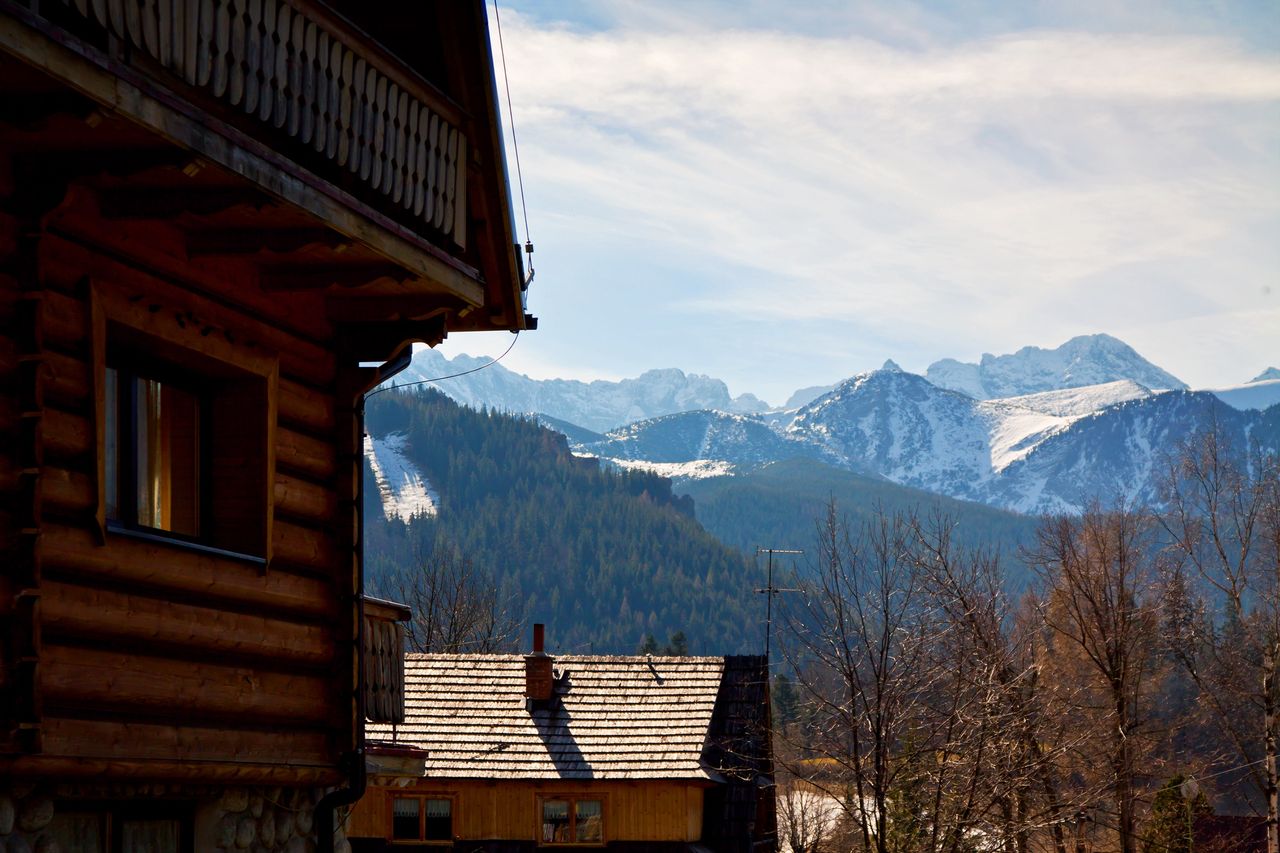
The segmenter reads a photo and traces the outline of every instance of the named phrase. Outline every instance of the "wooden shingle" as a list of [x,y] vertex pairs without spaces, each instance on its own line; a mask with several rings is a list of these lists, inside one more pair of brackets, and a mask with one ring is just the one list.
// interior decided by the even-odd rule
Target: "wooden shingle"
[[553,699],[536,707],[525,700],[525,660],[521,655],[467,655],[411,654],[405,658],[405,721],[400,725],[369,724],[369,740],[415,746],[427,750],[426,776],[447,778],[619,780],[624,779],[717,779],[719,774],[703,765],[712,718],[725,669],[724,657],[560,656],[555,657],[555,693]]

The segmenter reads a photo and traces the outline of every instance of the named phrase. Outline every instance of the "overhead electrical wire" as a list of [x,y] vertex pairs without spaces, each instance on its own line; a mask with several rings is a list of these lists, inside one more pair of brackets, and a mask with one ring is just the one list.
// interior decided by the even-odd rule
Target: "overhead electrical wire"
[[[530,237],[529,223],[515,123],[505,56],[505,50],[497,0],[494,0],[494,15],[498,37],[500,55],[507,106],[507,115],[510,128],[517,176],[525,238],[524,250],[528,258],[528,270],[526,278],[521,282],[521,289],[525,290],[534,278],[533,255],[534,247]],[[520,331],[516,330],[512,341],[503,353],[484,365],[455,373],[401,384],[382,385],[364,396],[365,400],[385,391],[402,389],[451,379],[475,373],[488,368],[499,362],[512,350],[519,338]]]
[[528,261],[528,274],[522,285],[522,290],[527,288],[534,278],[533,255],[534,248],[531,240],[516,129],[505,56],[505,52],[500,15],[497,0],[494,0],[494,15],[497,31],[507,105],[507,115],[510,128],[524,225],[525,239],[524,248]]
[[498,363],[512,350],[519,338],[520,332],[516,331],[510,344],[503,353],[485,364],[466,370],[451,374],[400,384],[388,384],[377,388],[365,395],[366,401],[377,394],[385,391],[397,390],[442,381],[475,373],[488,368]]

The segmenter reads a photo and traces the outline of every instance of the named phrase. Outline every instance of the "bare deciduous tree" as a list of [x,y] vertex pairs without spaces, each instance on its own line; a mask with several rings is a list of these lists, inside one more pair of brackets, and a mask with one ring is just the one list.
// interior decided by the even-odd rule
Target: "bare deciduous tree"
[[[1054,700],[1101,736],[1081,741],[1080,775],[1088,779],[1088,768],[1104,767],[1114,806],[1113,818],[1121,853],[1137,853],[1137,782],[1144,749],[1151,741],[1151,697],[1159,684],[1159,614],[1154,592],[1157,571],[1152,519],[1143,513],[1122,509],[1104,511],[1095,504],[1080,516],[1045,519],[1030,559],[1045,583],[1047,595],[1042,608],[1047,644],[1042,670],[1063,690]],[[1079,683],[1079,691],[1064,692]]]
[[[1277,740],[1280,736],[1280,690],[1276,672],[1280,656],[1280,461],[1274,456],[1230,447],[1216,425],[1180,445],[1170,459],[1164,485],[1166,509],[1161,518],[1170,543],[1170,550],[1179,560],[1166,577],[1168,604],[1164,628],[1173,656],[1196,685],[1201,703],[1266,805],[1268,853],[1280,853],[1280,804],[1278,800]],[[1220,620],[1209,615],[1220,609]]]
[[522,615],[515,597],[504,597],[488,576],[476,569],[471,560],[451,548],[438,546],[428,557],[415,561],[415,567],[408,569],[395,580],[394,589],[398,598],[413,609],[413,617],[406,627],[409,649],[418,652],[471,653],[492,653],[514,651],[521,635]]

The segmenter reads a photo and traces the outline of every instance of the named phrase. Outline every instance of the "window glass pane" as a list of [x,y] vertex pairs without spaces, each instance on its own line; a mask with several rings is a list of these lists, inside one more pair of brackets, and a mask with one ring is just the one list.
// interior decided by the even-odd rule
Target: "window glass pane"
[[565,800],[544,800],[542,811],[542,842],[570,842],[570,817],[569,802]]
[[126,820],[121,822],[121,853],[179,853],[180,820]]
[[392,835],[393,839],[402,840],[420,840],[420,822],[419,818],[421,802],[418,798],[394,798],[392,812],[393,818]]
[[64,853],[106,853],[103,832],[104,814],[64,812],[56,812],[49,827],[50,833],[58,845],[58,849]]
[[135,378],[132,381],[136,395],[134,448],[136,453],[137,523],[143,526],[190,536],[199,536],[201,451],[200,444],[200,400],[195,394],[151,379]]
[[143,526],[165,530],[167,516],[162,498],[164,491],[164,479],[161,432],[162,399],[160,383],[145,379],[136,379],[135,424],[137,503],[137,523]]
[[575,804],[576,818],[576,842],[599,842],[603,840],[602,823],[602,800],[577,800]]
[[105,372],[104,390],[105,402],[105,425],[104,435],[105,457],[105,481],[106,517],[113,519],[120,519],[119,498],[119,454],[118,437],[119,425],[118,372],[113,368],[107,368]]
[[425,800],[425,826],[424,839],[429,840],[449,840],[453,838],[452,827],[452,800],[439,798]]
[[166,384],[162,389],[162,426],[166,476],[167,531],[195,537],[199,535],[201,450],[200,445],[200,402],[196,395]]

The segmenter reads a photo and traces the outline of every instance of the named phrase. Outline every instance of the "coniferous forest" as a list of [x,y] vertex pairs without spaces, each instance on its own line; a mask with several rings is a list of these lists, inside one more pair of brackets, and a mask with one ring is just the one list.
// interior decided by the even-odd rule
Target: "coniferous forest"
[[409,523],[385,519],[366,464],[366,566],[370,588],[389,596],[433,554],[451,553],[473,565],[475,576],[496,587],[499,601],[529,622],[545,622],[549,648],[565,652],[634,653],[651,634],[662,642],[682,631],[692,654],[759,652],[763,644],[763,598],[752,591],[763,584],[763,570],[750,558],[722,544],[695,520],[691,498],[674,496],[669,479],[646,473],[603,470],[595,460],[573,457],[563,436],[522,418],[461,407],[436,391],[378,394],[367,404],[366,427],[375,439],[393,432],[405,435],[405,451],[442,498],[438,516],[416,517]]

